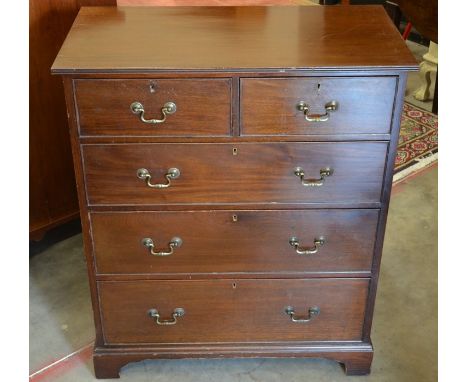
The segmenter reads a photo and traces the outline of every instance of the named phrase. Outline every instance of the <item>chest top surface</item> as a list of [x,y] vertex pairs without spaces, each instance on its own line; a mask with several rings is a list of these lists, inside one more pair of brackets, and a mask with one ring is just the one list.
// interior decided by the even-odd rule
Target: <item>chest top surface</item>
[[82,7],[52,67],[52,73],[135,72],[182,70],[232,71],[239,70],[313,70],[394,69],[408,70],[416,68],[416,62],[396,29],[381,6],[290,6],[284,7]]

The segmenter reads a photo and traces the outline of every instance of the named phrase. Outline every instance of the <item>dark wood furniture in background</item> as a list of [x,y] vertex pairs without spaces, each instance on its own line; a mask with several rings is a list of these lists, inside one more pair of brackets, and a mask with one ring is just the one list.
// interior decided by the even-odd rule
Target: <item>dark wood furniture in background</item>
[[97,378],[118,377],[121,366],[147,358],[211,357],[323,357],[344,363],[347,374],[369,374],[373,353],[370,335],[407,71],[418,67],[382,6],[352,7],[82,8],[51,70],[63,76],[96,331],[94,362]]
[[49,229],[79,216],[79,211],[69,136],[66,130],[67,117],[62,84],[60,79],[51,75],[50,68],[81,6],[90,5],[114,5],[116,0],[29,0],[30,29],[29,40],[29,93],[30,115],[29,146],[30,166],[29,173],[30,195],[29,202],[30,206],[29,227],[31,239],[38,240]]
[[397,4],[405,18],[410,21],[420,34],[431,41],[438,43],[438,0],[391,0],[391,2]]

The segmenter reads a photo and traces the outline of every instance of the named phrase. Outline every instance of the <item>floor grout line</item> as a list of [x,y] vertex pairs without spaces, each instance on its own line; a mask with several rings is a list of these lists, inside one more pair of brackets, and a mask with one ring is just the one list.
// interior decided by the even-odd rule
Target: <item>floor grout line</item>
[[93,341],[73,352],[47,365],[29,375],[29,379],[31,380],[36,377],[45,372],[56,367],[61,364],[61,363],[71,359],[72,358],[79,355],[90,348],[91,347],[92,348],[94,344],[94,339]]

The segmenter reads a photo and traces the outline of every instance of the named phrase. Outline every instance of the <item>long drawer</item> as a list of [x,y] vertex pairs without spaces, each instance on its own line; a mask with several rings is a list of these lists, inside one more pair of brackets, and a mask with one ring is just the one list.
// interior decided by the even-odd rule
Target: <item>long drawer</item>
[[380,201],[387,146],[387,142],[332,142],[328,143],[250,143],[228,144],[135,144],[83,145],[82,152],[88,201],[90,205],[218,204],[227,203],[352,203]]
[[272,272],[292,273],[299,272],[345,272],[370,271],[379,210],[351,210],[248,211],[195,211],[173,212],[126,212],[92,213],[91,218],[97,274],[170,273],[176,274],[247,272],[267,273]]
[[109,80],[75,80],[76,98],[79,120],[80,134],[88,136],[102,135],[107,136],[177,136],[181,137],[208,136],[229,136],[231,125],[231,79],[166,79],[130,80],[107,79]]
[[221,279],[222,280],[182,281],[98,282],[104,337],[107,344],[155,343],[220,342],[295,341],[361,341],[362,330],[369,279],[310,279],[288,280],[281,279],[253,280],[243,280]]
[[241,135],[313,135],[336,134],[361,134],[390,133],[396,87],[396,77],[305,77],[307,78],[259,79],[241,79]]

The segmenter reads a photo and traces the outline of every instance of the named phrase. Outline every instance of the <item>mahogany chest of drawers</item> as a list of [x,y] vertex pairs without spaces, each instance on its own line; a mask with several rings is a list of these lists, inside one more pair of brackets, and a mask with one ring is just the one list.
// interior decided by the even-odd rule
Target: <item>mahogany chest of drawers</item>
[[118,377],[121,366],[148,358],[207,357],[322,357],[343,363],[348,374],[368,374],[373,354],[370,334],[407,70],[418,68],[400,36],[380,6],[346,7],[82,8],[51,70],[63,75],[96,330],[94,361],[97,378]]

